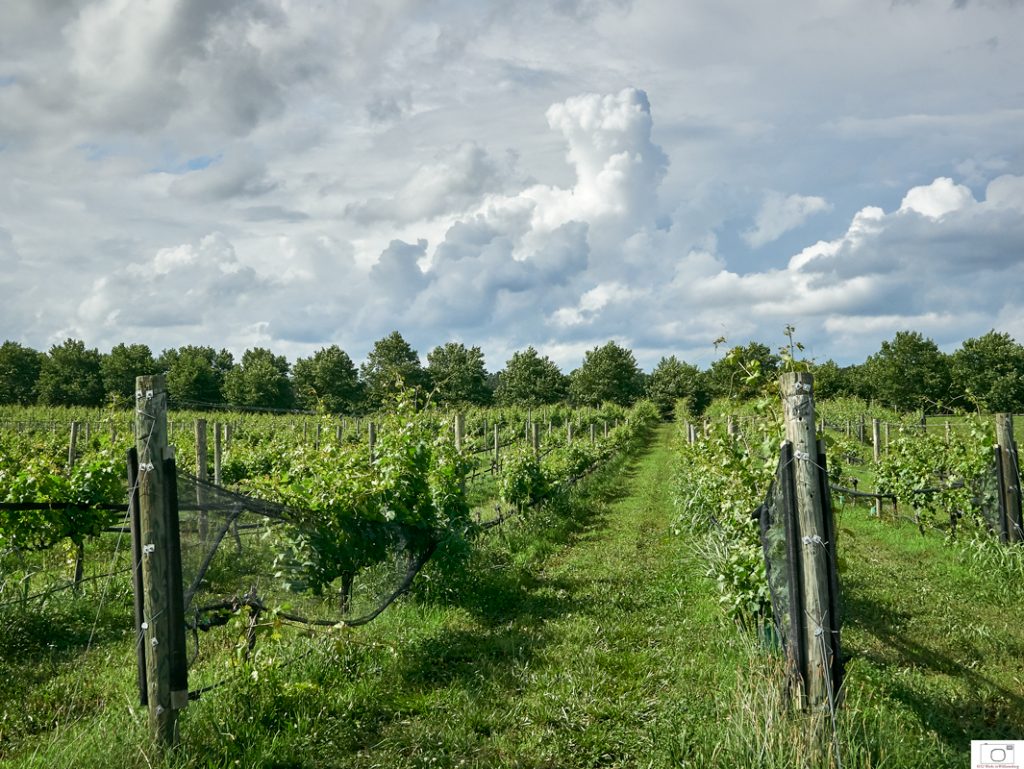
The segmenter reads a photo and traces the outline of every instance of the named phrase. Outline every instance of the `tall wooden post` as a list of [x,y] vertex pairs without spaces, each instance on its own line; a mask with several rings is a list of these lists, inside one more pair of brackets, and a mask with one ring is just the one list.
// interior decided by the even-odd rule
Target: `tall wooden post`
[[533,451],[535,456],[539,456],[540,452],[539,425],[536,423],[532,423],[531,428],[531,433],[530,438]]
[[830,581],[828,551],[831,527],[825,520],[825,502],[822,498],[822,490],[828,488],[827,480],[819,477],[818,457],[813,396],[813,377],[810,373],[793,372],[782,375],[781,384],[784,403],[786,438],[792,446],[795,496],[804,605],[803,642],[807,657],[806,679],[802,683],[802,698],[807,707],[815,709],[828,705],[835,643],[831,630],[838,627],[837,618],[829,616]]
[[166,383],[163,374],[136,378],[136,417],[139,470],[137,480],[142,558],[143,620],[141,627],[146,653],[146,677],[150,727],[155,741],[161,748],[176,746],[178,711],[188,704],[187,678],[183,683],[184,627],[182,588],[180,577],[180,551],[176,521],[172,448],[168,445]]
[[370,461],[372,464],[376,459],[375,449],[376,439],[376,425],[374,421],[370,421],[368,425],[368,441]]
[[876,464],[880,461],[881,453],[881,438],[880,419],[876,418],[872,418],[872,434],[873,456],[873,460]]
[[454,437],[456,450],[461,452],[465,433],[465,418],[463,414],[460,413],[455,415],[454,424]]
[[1007,532],[1007,542],[1011,543],[1024,541],[1024,531],[1022,527],[1020,473],[1016,442],[1013,433],[1013,414],[1002,413],[996,415],[996,435],[1001,457],[1003,485],[1001,491],[1003,508],[1006,512]]

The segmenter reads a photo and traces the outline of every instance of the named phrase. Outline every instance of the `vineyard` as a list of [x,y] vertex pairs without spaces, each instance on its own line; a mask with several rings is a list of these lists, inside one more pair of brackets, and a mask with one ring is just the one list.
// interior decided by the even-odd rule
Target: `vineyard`
[[[655,766],[959,766],[972,739],[1024,737],[1024,621],[1019,499],[1007,498],[1007,468],[1017,467],[1011,423],[987,417],[930,420],[872,410],[857,400],[820,403],[814,423],[817,459],[784,444],[791,408],[771,397],[741,408],[716,403],[699,419],[679,408],[677,424],[656,426],[658,411],[644,401],[631,409],[484,409],[461,413],[417,408],[410,396],[363,420],[304,414],[170,413],[165,430],[173,455],[181,593],[180,658],[169,663],[181,690],[164,742],[179,745],[166,757],[173,765],[418,766],[436,765]],[[0,672],[10,684],[0,698],[0,757],[16,766],[150,765],[161,751],[147,734],[144,675],[147,608],[137,604],[132,567],[147,556],[126,511],[144,476],[129,471],[124,457],[153,438],[130,413],[27,410],[0,412]],[[781,526],[782,472],[804,464],[820,469],[834,527],[820,543],[835,577],[834,644],[824,648],[837,687],[820,702],[794,695],[814,676],[813,663],[796,678],[789,660],[799,644],[789,602],[800,591],[779,581],[791,570]],[[124,735],[115,749],[102,737],[112,729]]]

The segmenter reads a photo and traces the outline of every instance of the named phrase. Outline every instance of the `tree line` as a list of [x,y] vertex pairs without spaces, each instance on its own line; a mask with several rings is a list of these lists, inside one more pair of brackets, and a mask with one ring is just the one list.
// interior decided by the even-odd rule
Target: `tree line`
[[[584,406],[610,402],[628,406],[643,397],[651,398],[666,415],[680,399],[698,414],[716,397],[755,398],[754,369],[771,378],[781,370],[787,349],[776,352],[759,341],[735,348],[704,370],[673,356],[663,357],[650,374],[641,371],[632,352],[612,341],[587,351],[580,366],[567,375],[549,358],[532,347],[514,353],[500,372],[488,373],[481,348],[451,341],[428,352],[426,366],[398,330],[377,341],[361,366],[335,344],[289,364],[284,357],[262,347],[247,349],[237,362],[230,351],[192,345],[168,349],[156,356],[145,344],[119,344],[105,354],[71,338],[44,353],[10,340],[0,345],[0,404],[87,406],[128,406],[133,402],[135,376],[165,372],[172,405],[179,408],[308,409],[348,415],[376,410],[400,389],[415,388],[422,402],[429,400],[440,405],[508,405],[531,406],[565,402]],[[862,364],[840,366],[831,360],[812,365],[819,397],[852,395],[900,410],[947,411],[951,409],[1024,412],[1024,348],[1007,334],[994,331],[966,341],[950,355],[916,331],[899,332]]]

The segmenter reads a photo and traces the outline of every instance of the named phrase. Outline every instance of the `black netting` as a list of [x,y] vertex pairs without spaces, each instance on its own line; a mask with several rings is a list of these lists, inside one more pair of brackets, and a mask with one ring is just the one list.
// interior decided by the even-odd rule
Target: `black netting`
[[783,450],[775,474],[764,502],[758,510],[762,548],[764,552],[767,580],[771,598],[773,623],[780,642],[785,649],[789,639],[794,637],[793,618],[790,584],[790,575],[794,567],[790,554],[786,506],[789,493],[786,466],[789,460],[789,452]]
[[434,551],[434,544],[428,541],[411,541],[408,528],[381,522],[351,520],[349,535],[374,551],[375,557],[347,576],[316,585],[309,584],[309,564],[302,561],[295,543],[312,535],[301,522],[308,521],[308,514],[220,487],[178,471],[177,488],[185,616],[189,631],[189,663],[202,668],[201,645],[224,642],[201,637],[201,632],[226,624],[241,613],[248,623],[258,622],[308,626],[360,625],[371,621],[411,586],[415,577]]
[[973,501],[986,527],[993,533],[999,535],[1001,539],[1005,540],[1006,534],[1006,519],[999,493],[1001,473],[1001,464],[1000,449],[996,446],[994,454],[994,460],[985,473],[974,479],[973,484]]

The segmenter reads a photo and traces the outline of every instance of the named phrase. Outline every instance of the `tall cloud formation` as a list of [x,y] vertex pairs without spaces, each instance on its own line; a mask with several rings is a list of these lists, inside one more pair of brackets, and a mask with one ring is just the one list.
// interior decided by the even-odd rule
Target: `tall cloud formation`
[[1024,326],[1011,288],[1022,256],[1020,108],[1013,99],[1024,43],[1021,3],[842,5],[811,0],[781,10],[728,0],[676,8],[653,0],[415,5],[407,0],[302,4],[279,0],[86,0],[11,4],[0,27],[0,273],[4,335],[43,349],[71,334],[103,349],[123,340],[166,346],[200,342],[240,350],[257,343],[295,357],[334,342],[361,358],[376,339],[398,327],[422,351],[453,338],[482,345],[494,369],[514,350],[532,343],[570,368],[584,351],[612,337],[634,348],[644,366],[672,353],[706,364],[715,338],[777,340],[788,322],[817,354],[858,361],[899,328],[919,328],[947,347],[995,326],[1024,338]]

